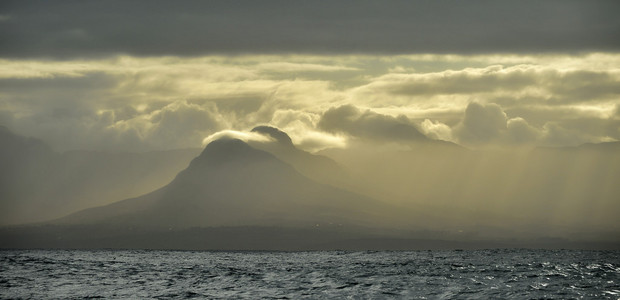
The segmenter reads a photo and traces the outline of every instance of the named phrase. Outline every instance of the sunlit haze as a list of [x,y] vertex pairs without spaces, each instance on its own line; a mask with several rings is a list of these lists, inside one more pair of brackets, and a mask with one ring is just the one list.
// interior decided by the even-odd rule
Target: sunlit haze
[[357,234],[367,228],[398,237],[468,241],[553,239],[620,244],[620,38],[619,3],[613,1],[475,2],[388,2],[190,1],[186,6],[161,1],[49,2],[7,1],[0,3],[0,139],[1,157],[0,178],[0,226],[50,221],[71,224],[95,222],[171,228],[234,226],[288,226],[292,227],[349,226]]

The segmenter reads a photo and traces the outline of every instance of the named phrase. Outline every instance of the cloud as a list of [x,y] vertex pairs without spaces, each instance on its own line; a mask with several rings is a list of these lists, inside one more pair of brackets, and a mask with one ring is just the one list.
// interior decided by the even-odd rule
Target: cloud
[[342,135],[325,132],[317,129],[317,124],[321,118],[321,114],[304,110],[286,109],[278,109],[273,114],[272,120],[268,122],[271,126],[279,128],[288,134],[297,147],[306,151],[314,152],[329,148],[343,148],[346,144],[346,138]]
[[187,101],[177,101],[168,105],[162,109],[151,114],[148,119],[154,126],[147,134],[149,135],[148,140],[152,143],[157,143],[157,148],[164,148],[168,145],[174,145],[174,147],[195,147],[202,136],[206,133],[213,132],[223,128],[225,123],[220,117],[214,105],[206,106],[201,106],[194,104],[187,103]]
[[509,118],[502,108],[495,103],[483,104],[472,102],[467,107],[460,123],[451,128],[451,133],[459,143],[474,147],[498,146],[533,145],[556,146],[573,146],[585,143],[594,143],[618,140],[613,130],[609,131],[605,129],[613,124],[613,120],[591,119],[588,124],[587,118],[560,122],[549,121],[544,123],[542,127],[536,127],[530,124],[522,117]]
[[[141,112],[135,109],[130,113],[124,113],[122,109],[112,109],[98,108],[96,104],[88,101],[69,102],[64,105],[42,105],[38,110],[25,115],[18,114],[7,120],[9,128],[15,128],[21,134],[40,137],[51,144],[55,150],[61,151],[77,149],[84,149],[108,151],[144,151],[199,147],[204,136],[226,127],[226,122],[219,113],[214,105],[203,105],[191,104],[184,100],[178,100],[165,105],[163,107]],[[132,106],[124,106],[125,110]]]
[[567,129],[558,124],[554,122],[550,122],[545,124],[542,131],[542,138],[541,145],[558,146],[558,145],[565,146],[576,146],[585,143],[595,143],[609,141],[603,139],[590,136],[582,132],[574,131],[576,130]]
[[360,1],[353,5],[346,1],[331,1],[327,3],[275,1],[247,1],[224,2],[189,1],[181,6],[161,1],[47,2],[34,4],[21,1],[10,1],[2,5],[2,28],[0,32],[0,57],[43,57],[64,58],[109,56],[122,53],[138,56],[160,56],[164,55],[197,56],[206,54],[275,53],[364,53],[376,54],[415,53],[534,53],[545,52],[614,51],[620,48],[616,33],[620,23],[615,14],[620,6],[616,1],[581,2],[577,1],[539,1],[449,3],[392,1],[386,2]]
[[343,148],[347,144],[344,138],[332,135],[327,133],[304,128],[300,132],[299,128],[293,128],[289,127],[292,131],[283,131],[275,127],[262,125],[255,128],[250,131],[224,130],[210,135],[203,139],[202,145],[205,146],[211,142],[218,139],[225,138],[238,139],[247,142],[277,142],[286,144],[291,143],[297,148],[307,151],[314,152],[329,148]]
[[483,68],[468,68],[457,71],[450,70],[434,73],[410,74],[389,74],[379,79],[383,84],[385,89],[390,93],[394,94],[417,95],[442,94],[467,94],[483,92],[491,92],[497,90],[517,90],[536,83],[533,68],[526,66],[519,66],[506,69],[502,66],[496,65]]
[[274,141],[273,137],[256,132],[248,132],[232,130],[224,130],[212,134],[206,137],[202,141],[202,145],[203,147],[207,145],[213,141],[220,139],[238,139],[247,142],[252,141],[263,142]]
[[7,78],[15,78],[19,79],[34,78],[74,77],[81,77],[86,72],[94,70],[87,66],[78,62],[70,62],[62,64],[57,64],[43,63],[35,61],[15,61],[3,59],[0,62],[4,66],[0,71],[0,79]]
[[296,132],[296,146],[301,149],[311,152],[315,152],[326,149],[335,148],[345,148],[347,145],[347,141],[344,137],[323,132],[314,130],[309,130],[302,132]]
[[438,140],[449,141],[454,141],[452,135],[452,130],[449,126],[438,121],[433,122],[433,121],[429,119],[425,119],[420,125],[421,131],[428,137],[432,139]]
[[134,150],[143,151],[149,149],[169,149],[199,147],[205,135],[212,133],[225,128],[226,124],[214,105],[203,105],[191,104],[184,100],[178,100],[152,112],[141,114],[126,120],[116,120],[114,111],[100,111],[100,123],[104,123],[101,129],[102,133],[113,147],[130,147]]
[[467,144],[484,144],[499,139],[502,134],[507,130],[507,116],[497,104],[493,104],[483,105],[472,101],[466,108],[462,122],[455,128],[454,132],[460,142]]
[[[122,56],[98,59],[52,60],[1,60],[5,67],[0,72],[0,122],[18,134],[43,138],[57,150],[78,149],[105,149],[119,151],[142,151],[199,146],[205,136],[221,130],[246,130],[260,124],[276,126],[290,134],[294,142],[307,150],[343,146],[348,138],[362,138],[378,142],[392,141],[407,142],[424,136],[466,144],[470,146],[496,143],[505,145],[568,143],[620,140],[619,121],[616,110],[620,73],[613,67],[620,57],[612,53],[591,53],[576,55],[412,55],[400,56],[258,55],[190,57],[140,57]],[[482,107],[479,116],[463,120],[465,111],[473,99]],[[549,122],[572,133],[575,138],[551,138],[557,130],[544,128]],[[496,103],[505,116],[496,109],[495,114],[480,115]]]
[[329,65],[310,63],[302,63],[280,62],[268,62],[266,63],[262,63],[258,65],[259,71],[266,73],[298,73],[311,72],[324,73],[329,72],[352,71],[360,71],[359,68],[345,66]]
[[612,118],[616,119],[620,119],[620,104],[616,104],[615,107],[615,109],[613,111]]
[[529,144],[534,143],[540,139],[541,139],[541,131],[527,123],[523,118],[517,117],[518,118],[508,119],[506,126],[509,138],[509,142],[515,144]]
[[419,141],[427,139],[410,121],[407,117],[403,116],[395,117],[379,114],[369,110],[361,110],[352,105],[345,105],[328,109],[322,116],[318,124],[318,128],[333,133],[343,133],[355,137],[371,139],[371,140],[404,142]]
[[281,128],[292,127],[299,127],[314,128],[319,120],[321,116],[318,114],[306,111],[297,110],[291,109],[280,109],[274,112],[271,122],[277,127]]
[[561,66],[555,66],[523,64],[513,66],[493,65],[480,68],[466,68],[459,70],[446,70],[438,72],[420,73],[389,73],[374,78],[368,83],[355,89],[357,95],[379,102],[386,97],[408,100],[427,101],[465,99],[468,103],[471,96],[479,98],[489,98],[508,104],[530,104],[543,102],[552,105],[557,104],[594,102],[595,101],[610,101],[620,95],[620,74],[617,70],[610,68],[595,70],[583,70],[565,69]]
[[[264,64],[279,60],[273,57],[262,60],[256,57],[246,57],[230,64],[220,57],[210,57],[186,59],[174,58],[147,58],[119,57],[103,60],[58,62],[52,61],[11,61],[8,69],[3,69],[4,78],[0,78],[0,114],[4,125],[21,134],[43,137],[58,150],[75,149],[100,149],[140,151],[149,149],[197,147],[205,135],[224,129],[243,129],[270,122],[285,123],[280,112],[287,111],[312,115],[302,111],[311,104],[315,105],[333,100],[339,92],[332,92],[328,82],[315,80],[267,79]],[[322,64],[314,63],[310,64],[302,63],[314,58],[299,57],[288,65],[298,69],[323,69]],[[327,71],[341,68],[325,66]]]

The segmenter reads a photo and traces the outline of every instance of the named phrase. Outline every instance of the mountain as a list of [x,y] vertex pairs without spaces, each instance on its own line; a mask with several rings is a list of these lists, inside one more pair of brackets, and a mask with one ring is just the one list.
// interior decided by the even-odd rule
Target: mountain
[[364,225],[375,219],[372,215],[381,212],[379,206],[371,199],[326,185],[318,183],[302,175],[291,166],[283,162],[270,153],[253,148],[241,140],[224,138],[211,142],[198,157],[191,162],[188,168],[179,173],[171,183],[153,192],[140,197],[129,199],[105,206],[88,209],[58,220],[57,224],[113,224],[146,228],[179,228],[221,226],[299,226],[306,227],[324,224],[349,224]]
[[[486,152],[433,147],[412,148],[406,151],[352,153],[347,157],[365,166],[359,169],[370,177],[363,184],[380,196],[401,196],[404,202],[387,204],[312,180],[276,156],[240,140],[220,139],[213,142],[167,185],[145,195],[81,211],[52,222],[0,228],[0,248],[125,248],[238,250],[383,249],[437,249],[514,247],[600,249],[619,249],[617,218],[619,189],[614,180],[620,176],[619,157],[612,144],[518,152]],[[264,127],[260,129],[292,152],[285,135]]]
[[340,187],[350,185],[350,179],[345,169],[333,160],[325,156],[312,154],[296,148],[288,134],[276,128],[268,126],[257,126],[250,131],[272,137],[273,141],[249,141],[248,143],[253,147],[271,153],[279,159],[291,165],[302,174],[316,181]]
[[5,127],[0,126],[0,225],[15,224],[44,221],[61,217],[73,212],[90,207],[107,204],[126,198],[140,195],[160,187],[170,182],[178,172],[187,167],[189,161],[199,153],[200,149],[187,149],[167,151],[158,151],[143,153],[112,153],[96,151],[70,151],[62,153],[55,152],[42,140],[15,135]]

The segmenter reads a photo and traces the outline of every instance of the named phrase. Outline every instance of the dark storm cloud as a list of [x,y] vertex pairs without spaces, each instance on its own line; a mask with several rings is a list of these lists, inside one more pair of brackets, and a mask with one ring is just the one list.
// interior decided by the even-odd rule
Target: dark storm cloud
[[213,53],[280,53],[284,52],[323,53],[451,53],[613,51],[620,49],[620,19],[616,16],[620,8],[620,1],[428,1],[421,2],[399,1],[187,1],[180,2],[163,1],[5,1],[0,4],[0,57],[42,57],[65,58],[119,54],[142,55],[199,55]]

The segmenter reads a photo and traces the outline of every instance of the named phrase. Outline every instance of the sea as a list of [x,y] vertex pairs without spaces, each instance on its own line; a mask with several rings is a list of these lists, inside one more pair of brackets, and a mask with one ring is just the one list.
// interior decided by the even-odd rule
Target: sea
[[533,250],[512,249],[508,250],[436,251],[372,251],[358,252],[336,251],[284,252],[219,252],[197,251],[114,250],[0,250],[0,298],[7,299],[269,299],[620,299],[620,251]]

